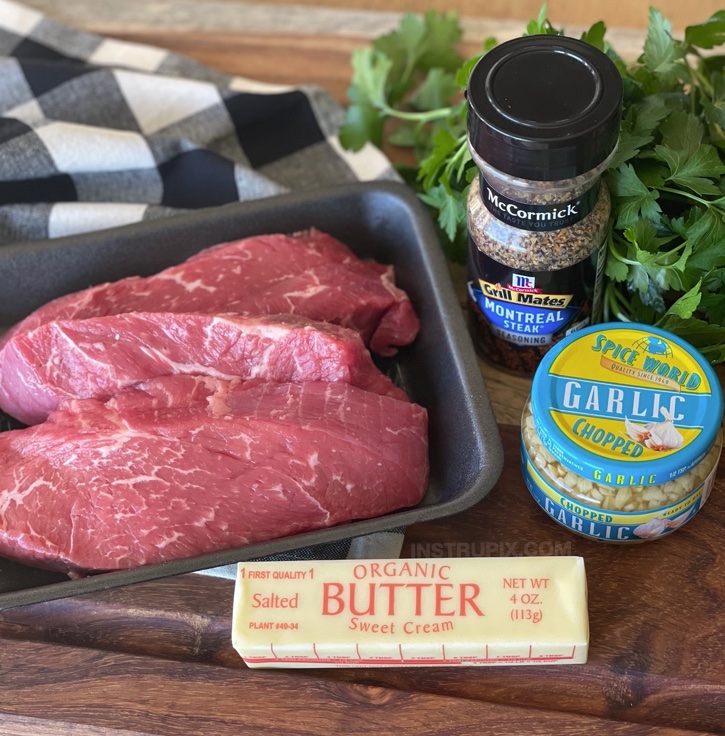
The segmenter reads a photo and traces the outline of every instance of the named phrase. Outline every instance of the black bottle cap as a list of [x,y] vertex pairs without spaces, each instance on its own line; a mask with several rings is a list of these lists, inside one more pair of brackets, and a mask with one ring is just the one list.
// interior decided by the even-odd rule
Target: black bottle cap
[[623,90],[620,74],[611,59],[594,47],[582,41],[562,36],[539,35],[514,39],[502,44],[486,54],[473,69],[468,83],[468,134],[471,145],[480,157],[492,167],[515,177],[543,181],[567,179],[591,170],[604,161],[614,149],[618,138]]

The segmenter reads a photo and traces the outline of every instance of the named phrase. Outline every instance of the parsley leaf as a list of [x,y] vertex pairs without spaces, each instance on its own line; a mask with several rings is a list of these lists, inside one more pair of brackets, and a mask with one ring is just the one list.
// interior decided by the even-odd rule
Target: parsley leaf
[[[713,362],[725,361],[725,56],[701,53],[725,44],[725,9],[717,12],[704,22],[686,27],[683,39],[674,38],[670,22],[657,10],[651,8],[645,44],[639,59],[624,61],[607,41],[604,22],[595,22],[580,38],[608,55],[616,65],[624,84],[624,104],[619,143],[605,176],[612,198],[612,215],[608,236],[604,312],[610,318],[657,324],[685,337]],[[341,145],[357,150],[369,142],[382,147],[383,143],[409,147],[416,163],[398,166],[399,173],[432,210],[447,259],[463,262],[466,254],[466,202],[468,187],[477,174],[466,142],[466,103],[461,93],[480,58],[497,44],[495,39],[485,39],[478,52],[464,60],[457,51],[463,34],[456,14],[431,10],[423,15],[405,14],[396,29],[373,41],[369,48],[353,52],[349,104],[340,134]],[[564,33],[549,21],[545,4],[537,16],[521,30],[527,35]]]
[[581,40],[593,46],[601,51],[606,51],[605,41],[606,27],[603,21],[599,21],[593,24],[589,29],[582,34]]
[[703,139],[704,127],[700,121],[695,115],[682,111],[675,111],[670,114],[660,127],[663,146],[691,155],[697,150]]
[[668,180],[687,188],[701,195],[720,195],[720,189],[708,179],[718,178],[725,173],[725,168],[715,148],[706,144],[700,144],[693,153],[660,146],[655,147],[656,157],[667,164],[670,171]]
[[725,326],[710,323],[695,317],[684,319],[676,315],[669,315],[657,325],[680,336],[697,348],[713,363],[725,360]]
[[542,6],[536,19],[531,21],[527,24],[526,31],[523,35],[562,35],[562,31],[555,29],[547,18],[547,3],[545,2]]
[[386,104],[386,86],[393,63],[389,58],[371,48],[366,48],[354,51],[351,60],[353,71],[352,84],[348,93],[351,104],[346,111],[345,121],[340,132],[340,139],[343,146],[353,150],[360,150],[368,140],[382,148],[383,125],[384,119],[380,111]]
[[711,49],[724,43],[725,41],[725,10],[719,10],[705,22],[697,25],[689,26],[685,29],[685,43],[689,45],[705,49]]
[[700,302],[702,297],[700,290],[701,284],[700,280],[695,286],[677,299],[669,308],[665,314],[665,319],[669,316],[677,316],[684,320],[692,317]]
[[657,201],[659,195],[656,191],[652,191],[642,182],[631,164],[624,164],[614,171],[610,172],[609,182],[615,196],[620,199],[620,204],[616,226],[620,229],[631,227],[642,217],[658,222],[661,209]]
[[[694,277],[698,277],[707,273],[712,270],[725,266],[725,225],[720,215],[707,210],[699,224],[708,229],[700,236],[698,231],[689,233],[689,241],[692,245],[692,252],[687,264],[688,272]],[[725,289],[723,289],[723,302],[725,302]]]
[[644,45],[644,51],[642,58],[645,68],[665,82],[674,82],[681,77],[684,71],[684,66],[681,60],[683,56],[682,45],[673,39],[671,25],[658,10],[650,7],[648,33]]
[[634,118],[634,132],[638,134],[650,136],[655,130],[661,122],[671,112],[664,95],[654,94],[648,96],[641,101],[632,105],[628,110],[628,114],[633,114]]
[[428,110],[449,105],[452,98],[459,90],[454,75],[439,68],[432,68],[428,72],[423,82],[409,100],[411,107],[417,110]]

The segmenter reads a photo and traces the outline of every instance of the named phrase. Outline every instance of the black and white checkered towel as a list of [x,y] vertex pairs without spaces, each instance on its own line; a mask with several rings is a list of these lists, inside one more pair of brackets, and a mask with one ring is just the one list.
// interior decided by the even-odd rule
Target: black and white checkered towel
[[30,239],[44,239],[154,218],[179,210],[211,206],[352,181],[395,177],[388,160],[372,145],[355,154],[342,150],[336,137],[343,111],[325,91],[315,86],[287,88],[229,76],[162,49],[117,41],[73,30],[11,0],[0,1],[0,244]]
[[[343,183],[397,177],[388,160],[372,145],[355,154],[342,149],[336,137],[344,112],[324,90],[313,85],[296,88],[263,84],[249,79],[229,76],[159,48],[117,41],[68,28],[21,4],[0,0],[0,245],[76,234],[172,215],[177,212]],[[301,557],[397,557],[403,534],[392,532],[299,552]]]

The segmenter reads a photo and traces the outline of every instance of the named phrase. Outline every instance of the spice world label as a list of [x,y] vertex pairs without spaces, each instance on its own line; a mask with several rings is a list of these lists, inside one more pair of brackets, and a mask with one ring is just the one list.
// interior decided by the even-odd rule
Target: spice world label
[[548,355],[534,381],[533,397],[542,410],[535,413],[536,430],[547,450],[585,478],[615,486],[641,486],[665,482],[683,475],[699,464],[711,448],[722,419],[722,401],[712,369],[696,350],[675,336],[648,326],[611,324],[584,330],[560,345],[557,353]]

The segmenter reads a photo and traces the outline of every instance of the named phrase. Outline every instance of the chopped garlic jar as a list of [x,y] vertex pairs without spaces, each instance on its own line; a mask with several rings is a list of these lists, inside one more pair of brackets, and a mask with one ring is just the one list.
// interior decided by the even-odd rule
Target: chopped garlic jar
[[723,393],[714,371],[698,351],[674,335],[652,327],[634,324],[603,324],[571,334],[549,352],[537,370],[522,419],[522,467],[527,486],[538,504],[555,520],[575,532],[591,538],[617,542],[651,540],[669,534],[691,519],[703,507],[714,482],[722,443]]

